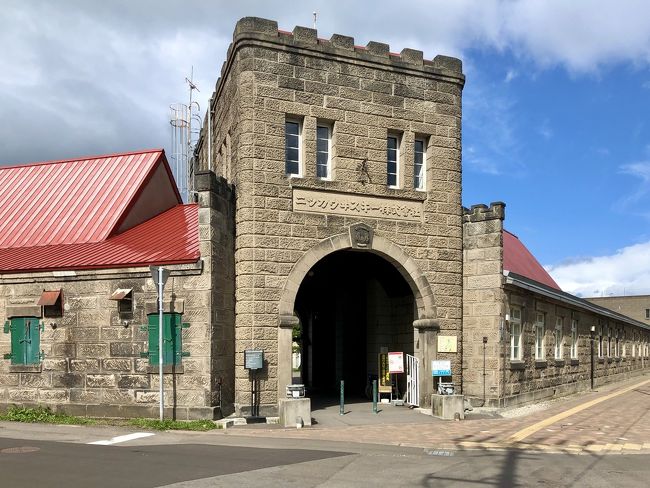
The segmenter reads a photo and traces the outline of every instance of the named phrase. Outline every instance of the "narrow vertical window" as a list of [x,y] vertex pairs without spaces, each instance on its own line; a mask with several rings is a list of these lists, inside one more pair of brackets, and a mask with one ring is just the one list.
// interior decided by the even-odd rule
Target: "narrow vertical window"
[[563,317],[556,317],[555,338],[555,353],[554,358],[560,360],[563,356]]
[[645,311],[645,317],[646,319],[650,319],[650,308],[646,308]]
[[603,352],[604,354],[603,347],[603,330],[602,326],[599,327],[598,346],[598,357],[601,358],[603,357]]
[[301,152],[301,125],[298,121],[292,120],[287,120],[285,123],[285,172],[287,176],[292,176],[301,177],[301,160],[300,156]]
[[511,336],[511,360],[521,360],[521,341],[522,337],[521,330],[521,311],[519,308],[513,307],[510,314],[511,316],[510,320]]
[[387,185],[391,188],[397,188],[399,180],[399,152],[398,137],[390,134],[387,138]]
[[536,314],[535,333],[535,360],[545,360],[545,352],[544,348],[545,344],[544,335],[545,335],[544,324],[544,314],[540,313]]
[[571,348],[570,352],[572,360],[578,358],[577,347],[578,349],[578,322],[574,319],[571,323]]
[[414,188],[417,190],[426,190],[426,170],[425,166],[426,162],[426,147],[423,139],[416,139],[414,146]]
[[316,172],[317,178],[324,179],[331,179],[331,134],[330,127],[326,126],[319,126],[317,128],[317,149]]

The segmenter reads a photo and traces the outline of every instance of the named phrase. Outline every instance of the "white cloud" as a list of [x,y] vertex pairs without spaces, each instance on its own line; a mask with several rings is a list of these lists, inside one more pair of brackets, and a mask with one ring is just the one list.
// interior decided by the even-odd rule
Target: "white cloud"
[[517,70],[511,68],[507,70],[504,80],[505,83],[509,83],[519,76]]
[[650,294],[650,241],[622,248],[612,255],[602,256],[545,267],[564,291],[581,296],[599,296],[631,294]]
[[550,123],[548,119],[544,119],[541,125],[538,130],[539,134],[546,140],[548,140],[552,138],[554,134],[553,130],[550,125]]
[[[0,45],[9,46],[0,57],[0,105],[6,120],[13,121],[0,128],[1,163],[70,156],[91,152],[116,151],[169,143],[168,104],[186,98],[184,80],[193,64],[201,91],[200,98],[204,102],[212,91],[237,19],[250,14],[277,20],[281,28],[290,30],[296,25],[311,26],[313,9],[319,12],[318,35],[327,39],[334,32],[353,36],[361,46],[371,40],[390,43],[392,52],[406,47],[422,49],[429,60],[439,53],[463,57],[472,50],[511,52],[523,60],[523,66],[512,66],[505,76],[506,82],[524,74],[532,62],[536,67],[561,66],[574,73],[593,72],[619,62],[645,67],[650,64],[650,6],[646,0],[475,0],[407,0],[396,10],[394,1],[382,0],[347,2],[313,0],[309,5],[277,0],[206,1],[202,0],[115,0],[108,2],[80,0],[4,0],[0,14]],[[485,110],[496,108],[495,119],[480,145],[487,144],[486,152],[475,159],[475,167],[503,169],[497,157],[514,144],[509,109],[503,100],[496,100]],[[481,103],[468,98],[466,117],[472,116],[472,107]],[[482,95],[490,96],[489,87],[483,88]]]
[[650,212],[648,212],[645,204],[648,196],[650,196],[650,161],[642,161],[620,166],[620,172],[633,177],[639,180],[636,188],[621,198],[614,204],[614,208],[623,212],[630,212],[644,217],[650,219]]

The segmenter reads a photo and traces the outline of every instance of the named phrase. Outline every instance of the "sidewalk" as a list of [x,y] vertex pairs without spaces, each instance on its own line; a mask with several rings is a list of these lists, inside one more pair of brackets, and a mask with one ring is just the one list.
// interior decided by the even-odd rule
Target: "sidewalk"
[[[650,453],[650,376],[644,375],[628,382],[605,386],[596,391],[584,393],[554,402],[550,408],[521,417],[509,418],[469,418],[463,421],[443,421],[415,412],[406,412],[399,422],[389,418],[379,424],[354,425],[353,416],[342,416],[340,423],[329,421],[305,429],[286,428],[273,428],[263,425],[245,429],[232,428],[225,431],[224,435],[340,441],[439,449],[510,449],[515,448],[549,452]],[[385,406],[387,412],[394,407]]]

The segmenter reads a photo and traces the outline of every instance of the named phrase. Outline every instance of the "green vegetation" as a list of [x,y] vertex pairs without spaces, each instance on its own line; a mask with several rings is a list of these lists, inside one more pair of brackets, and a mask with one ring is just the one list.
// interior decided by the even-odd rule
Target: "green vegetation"
[[219,428],[220,426],[209,420],[182,421],[167,419],[161,421],[154,419],[136,418],[127,421],[129,425],[136,426],[142,428],[157,430],[179,430],[202,431],[206,431]]
[[0,414],[0,420],[30,423],[48,423],[57,424],[80,425],[93,425],[97,423],[94,419],[72,416],[65,414],[52,412],[49,407],[23,408],[12,405],[5,414]]
[[11,406],[6,413],[0,415],[0,421],[9,421],[31,423],[42,423],[76,425],[112,425],[123,426],[125,425],[154,430],[175,430],[206,431],[220,428],[220,426],[209,420],[181,421],[167,419],[162,421],[154,419],[137,418],[133,419],[97,419],[73,416],[61,413],[56,413],[47,407],[25,408],[15,406]]

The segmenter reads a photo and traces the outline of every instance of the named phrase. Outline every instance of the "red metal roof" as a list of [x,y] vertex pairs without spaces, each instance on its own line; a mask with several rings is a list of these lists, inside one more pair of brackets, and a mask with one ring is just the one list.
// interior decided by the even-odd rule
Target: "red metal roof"
[[113,268],[138,266],[193,263],[199,259],[198,220],[198,204],[176,206],[151,219],[117,235],[100,242],[88,242],[39,246],[0,248],[0,273],[7,272],[15,273],[54,270],[71,270]]
[[[162,163],[172,182],[174,182],[162,149],[144,151],[16,166],[0,166],[0,248],[101,242],[111,235],[119,223],[123,221],[157,167]],[[163,211],[181,200],[174,185],[176,201],[158,211]]]
[[559,286],[519,239],[513,234],[504,229],[503,234],[503,269],[523,276],[555,289],[562,290]]

